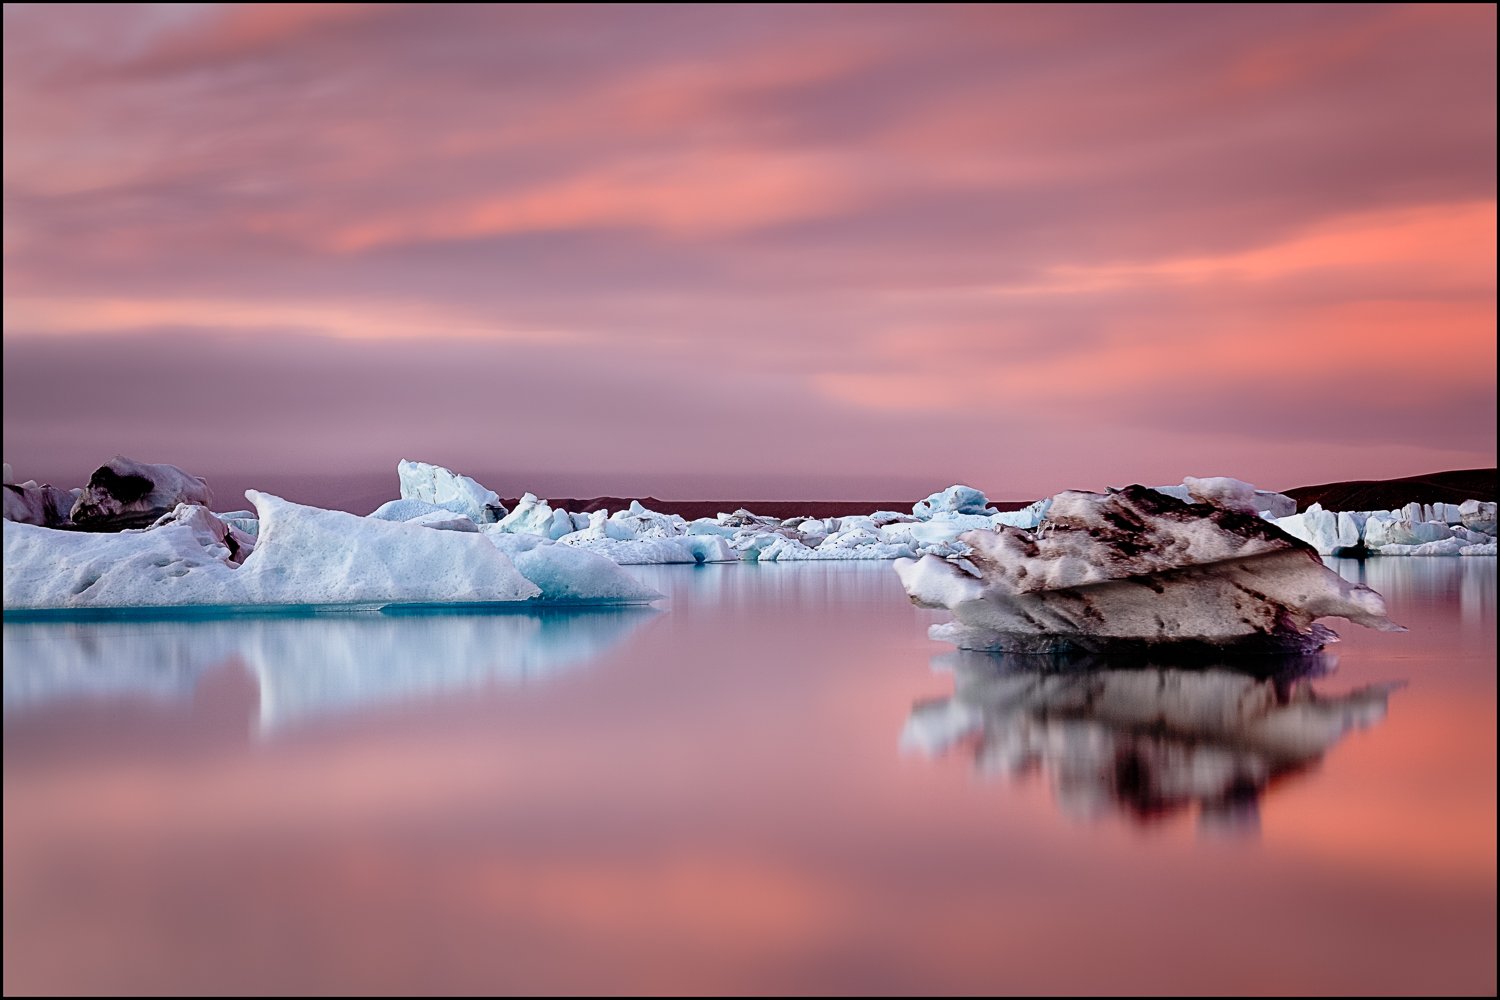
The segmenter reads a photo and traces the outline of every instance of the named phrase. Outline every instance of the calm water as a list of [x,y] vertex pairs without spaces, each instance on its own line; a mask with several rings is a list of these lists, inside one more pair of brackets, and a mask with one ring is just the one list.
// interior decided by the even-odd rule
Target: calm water
[[1096,669],[1039,675],[1019,665],[957,655],[923,635],[939,616],[910,608],[889,564],[677,567],[638,571],[669,598],[664,611],[4,625],[4,988],[16,992],[1144,992],[1494,992],[1496,985],[1496,561],[1483,559],[1395,559],[1334,565],[1384,592],[1407,635],[1345,628],[1333,655],[1276,666],[1265,679],[1218,671]]

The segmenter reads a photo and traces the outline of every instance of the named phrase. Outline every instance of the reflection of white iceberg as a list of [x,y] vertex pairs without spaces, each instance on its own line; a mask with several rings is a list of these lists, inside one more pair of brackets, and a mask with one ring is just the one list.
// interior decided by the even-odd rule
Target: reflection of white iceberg
[[522,684],[545,679],[594,661],[620,643],[655,614],[644,608],[594,608],[575,610],[532,610],[494,614],[433,614],[70,623],[5,623],[4,628],[4,708],[8,715],[57,701],[88,698],[190,700],[202,673],[238,660],[255,676],[259,687],[259,727],[265,733],[308,719],[491,686]]
[[1276,676],[1246,673],[1225,665],[1185,670],[1139,663],[1130,669],[1088,669],[1027,656],[999,656],[963,651],[938,657],[934,665],[953,669],[955,696],[915,705],[902,735],[903,746],[937,756],[970,744],[981,772],[1020,776],[1039,770],[1048,771],[1059,806],[1071,814],[1089,817],[1116,810],[1138,819],[1149,819],[1197,805],[1207,820],[1252,819],[1260,794],[1272,781],[1310,767],[1348,732],[1383,720],[1391,686],[1373,686],[1332,698],[1314,692],[1310,678],[1329,669],[1320,655],[1261,662],[1281,669]]

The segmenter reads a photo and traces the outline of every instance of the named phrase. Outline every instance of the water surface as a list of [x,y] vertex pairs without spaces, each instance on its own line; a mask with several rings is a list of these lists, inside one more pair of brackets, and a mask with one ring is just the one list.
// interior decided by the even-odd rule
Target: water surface
[[961,656],[924,636],[937,615],[909,607],[889,564],[662,567],[636,571],[670,598],[661,610],[4,625],[5,992],[1381,992],[1495,991],[1496,577],[1493,559],[1386,559],[1332,564],[1384,592],[1406,635],[1340,627],[1346,639],[1327,654],[1246,673],[1099,662],[1041,676],[1022,663]]

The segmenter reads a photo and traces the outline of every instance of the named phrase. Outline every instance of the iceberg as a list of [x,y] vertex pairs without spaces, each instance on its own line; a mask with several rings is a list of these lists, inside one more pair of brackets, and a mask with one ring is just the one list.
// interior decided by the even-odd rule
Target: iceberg
[[543,600],[642,604],[660,597],[605,559],[534,540],[497,545],[495,533],[434,531],[418,522],[396,522],[298,505],[265,493],[247,492],[258,514],[258,538],[240,531],[201,506],[182,504],[149,528],[108,534],[72,532],[8,522],[4,529],[4,606],[6,610],[154,608],[197,606],[383,606],[395,604],[462,604]]
[[1296,513],[1297,503],[1295,499],[1284,494],[1256,489],[1252,484],[1228,477],[1186,477],[1181,485],[1151,487],[1156,491],[1190,503],[1209,503],[1228,509],[1234,509],[1249,513],[1257,513],[1270,518],[1286,517]]
[[1494,554],[1495,503],[1470,500],[1461,505],[1411,503],[1396,511],[1327,511],[1315,502],[1304,513],[1273,519],[1276,526],[1313,546],[1322,555],[1359,555],[1382,556],[1413,555],[1450,556],[1485,556]]
[[980,771],[1017,779],[1042,771],[1049,774],[1058,805],[1069,815],[1091,819],[1114,811],[1143,822],[1196,806],[1204,822],[1254,826],[1258,799],[1276,779],[1310,767],[1350,732],[1377,724],[1386,716],[1389,695],[1398,685],[1375,685],[1330,697],[1314,691],[1311,679],[1328,670],[1321,654],[1265,659],[1253,674],[1232,662],[1214,662],[1192,670],[1146,661],[1122,670],[1113,662],[1068,661],[959,652],[938,657],[935,666],[953,671],[954,696],[915,704],[901,735],[902,747],[933,757],[971,746]]
[[575,531],[577,527],[569,512],[562,510],[554,510],[547,502],[528,492],[517,503],[516,507],[498,521],[498,530],[505,532],[535,535],[555,540]]
[[4,520],[41,526],[54,527],[70,524],[72,508],[82,494],[82,490],[64,490],[48,485],[29,482],[21,485],[8,482],[3,485],[4,498],[3,509]]
[[1384,600],[1374,590],[1348,582],[1322,564],[1315,550],[1256,514],[1206,503],[1189,504],[1147,487],[1131,486],[1101,494],[1072,491],[1055,496],[1046,520],[1033,532],[1006,526],[960,535],[968,554],[896,560],[896,569],[911,600],[919,606],[950,609],[958,627],[934,633],[972,647],[1034,652],[1153,643],[1195,643],[1280,648],[1316,648],[1334,636],[1315,620],[1335,616],[1381,630],[1401,630],[1385,616]]
[[418,525],[435,529],[468,532],[478,532],[479,527],[469,516],[416,498],[405,498],[386,502],[367,516],[376,519]]
[[212,507],[213,495],[204,479],[187,473],[174,465],[142,463],[117,455],[109,462],[95,470],[71,511],[71,519],[75,524],[97,530],[117,530],[148,525],[183,503]]
[[294,504],[269,494],[246,491],[258,514],[260,528],[254,551],[235,567],[229,546],[206,538],[199,524],[183,520],[144,530],[105,535],[78,533],[7,523],[4,535],[4,608],[31,609],[273,605],[381,605],[416,602],[507,602],[536,598],[541,591],[514,568],[509,559],[481,536],[426,528]]
[[471,478],[460,475],[440,466],[402,459],[397,466],[401,498],[420,500],[468,517],[477,524],[495,523],[507,513],[497,494]]
[[1497,504],[1493,502],[1483,502],[1471,499],[1464,502],[1457,507],[1461,524],[1470,530],[1493,536],[1497,535]]
[[989,501],[984,493],[972,487],[961,485],[954,485],[931,495],[914,505],[912,514],[920,519],[927,519],[943,513],[960,514],[992,515],[998,512],[989,507]]
[[490,526],[484,532],[485,537],[500,551],[507,555],[517,570],[540,589],[542,599],[552,601],[646,603],[660,599],[662,595],[641,583],[620,568],[620,564],[586,549],[558,543],[535,535],[509,533],[497,530],[498,526]]
[[585,532],[577,532],[559,539],[563,545],[583,549],[597,554],[619,565],[692,564],[739,561],[740,556],[722,537],[714,535],[686,535],[669,538],[619,538],[590,536]]

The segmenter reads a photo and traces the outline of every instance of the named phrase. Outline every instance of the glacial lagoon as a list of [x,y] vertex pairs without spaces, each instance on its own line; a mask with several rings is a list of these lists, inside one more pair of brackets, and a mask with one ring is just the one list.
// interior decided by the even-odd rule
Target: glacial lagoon
[[4,624],[5,992],[1029,992],[1212,992],[1230,967],[1247,992],[1494,992],[1496,845],[1496,564],[1491,558],[1407,558],[1327,563],[1384,594],[1403,635],[1332,623],[1345,639],[1320,655],[1260,665],[1074,663],[1039,672],[1030,661],[960,654],[924,634],[947,615],[912,608],[888,562],[632,567],[630,573],[668,597],[656,607],[431,614],[23,622]]

